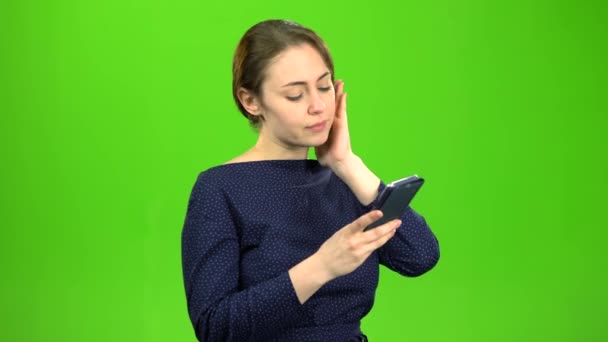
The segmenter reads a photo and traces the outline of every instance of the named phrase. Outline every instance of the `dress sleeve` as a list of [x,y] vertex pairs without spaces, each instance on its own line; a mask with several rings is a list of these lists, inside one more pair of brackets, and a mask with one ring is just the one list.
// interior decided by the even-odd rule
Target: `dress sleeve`
[[265,340],[293,325],[300,321],[306,313],[304,306],[300,304],[287,271],[274,278],[245,289],[239,289],[239,271],[240,257],[237,231],[226,200],[221,191],[213,188],[211,184],[205,184],[200,176],[192,189],[182,233],[182,264],[186,296],[189,315],[197,337],[201,341],[236,341]]
[[[433,268],[439,260],[440,253],[438,241],[423,217],[415,211],[408,205],[404,213],[401,217],[402,224],[395,234],[385,245],[378,249],[379,262],[390,269],[403,275],[413,277],[421,275]],[[381,182],[379,187],[378,194],[385,188],[385,184]],[[376,204],[375,201],[367,208],[370,209]]]

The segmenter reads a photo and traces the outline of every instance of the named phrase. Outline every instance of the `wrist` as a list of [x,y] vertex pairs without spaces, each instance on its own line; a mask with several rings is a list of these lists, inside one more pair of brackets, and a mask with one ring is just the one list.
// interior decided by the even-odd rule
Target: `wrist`
[[361,204],[365,206],[370,205],[377,196],[378,187],[380,183],[380,179],[370,170],[366,166],[361,158],[354,154],[352,154],[340,162],[335,164],[332,170],[337,176],[343,180],[355,195]]
[[330,167],[334,173],[343,179],[348,178],[348,175],[359,169],[361,167],[362,161],[358,156],[351,152],[347,157],[342,160],[336,162]]
[[288,272],[290,278],[294,287],[296,294],[300,303],[303,304],[320,288],[333,278],[330,277],[330,273],[322,261],[317,252],[293,267]]
[[322,286],[326,283],[334,279],[335,275],[327,268],[327,263],[323,261],[321,255],[317,251],[306,260],[308,264],[309,270],[309,274],[311,274],[314,282],[320,286]]

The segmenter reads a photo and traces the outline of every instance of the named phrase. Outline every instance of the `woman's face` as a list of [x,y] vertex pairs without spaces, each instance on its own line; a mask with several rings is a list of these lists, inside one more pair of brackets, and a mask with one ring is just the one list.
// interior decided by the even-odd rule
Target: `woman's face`
[[289,48],[275,58],[268,67],[265,80],[262,85],[261,112],[265,120],[261,121],[260,134],[264,134],[266,138],[285,147],[306,147],[322,145],[326,141],[334,119],[335,109],[335,93],[330,72],[317,50],[307,44]]

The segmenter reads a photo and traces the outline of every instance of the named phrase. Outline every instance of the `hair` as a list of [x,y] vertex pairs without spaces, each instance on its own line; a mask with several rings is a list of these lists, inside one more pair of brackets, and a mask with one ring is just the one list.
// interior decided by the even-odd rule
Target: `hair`
[[262,92],[262,84],[266,76],[266,72],[270,64],[275,57],[289,48],[299,46],[303,44],[308,44],[317,50],[330,72],[333,83],[334,78],[334,67],[331,55],[324,41],[313,31],[294,22],[285,20],[267,20],[258,23],[249,29],[241,39],[236,49],[233,60],[233,97],[240,112],[250,121],[251,125],[255,127],[259,126],[260,117],[248,113],[241,103],[238,97],[238,91],[242,87],[248,90],[256,97],[261,98]]

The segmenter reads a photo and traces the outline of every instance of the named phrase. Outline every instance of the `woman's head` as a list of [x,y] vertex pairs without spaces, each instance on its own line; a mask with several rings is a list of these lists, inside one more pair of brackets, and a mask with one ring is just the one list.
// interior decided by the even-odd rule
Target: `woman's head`
[[[247,31],[239,43],[235,52],[233,64],[233,96],[240,111],[254,126],[267,130],[271,129],[280,135],[279,130],[287,131],[284,137],[289,141],[294,139],[303,144],[309,143],[313,144],[321,139],[306,140],[307,133],[319,133],[328,132],[332,122],[335,108],[334,79],[334,70],[332,58],[323,40],[311,30],[292,22],[281,20],[269,20],[258,23]],[[309,127],[322,121],[326,121],[327,128],[321,131],[316,126],[311,132]]]

